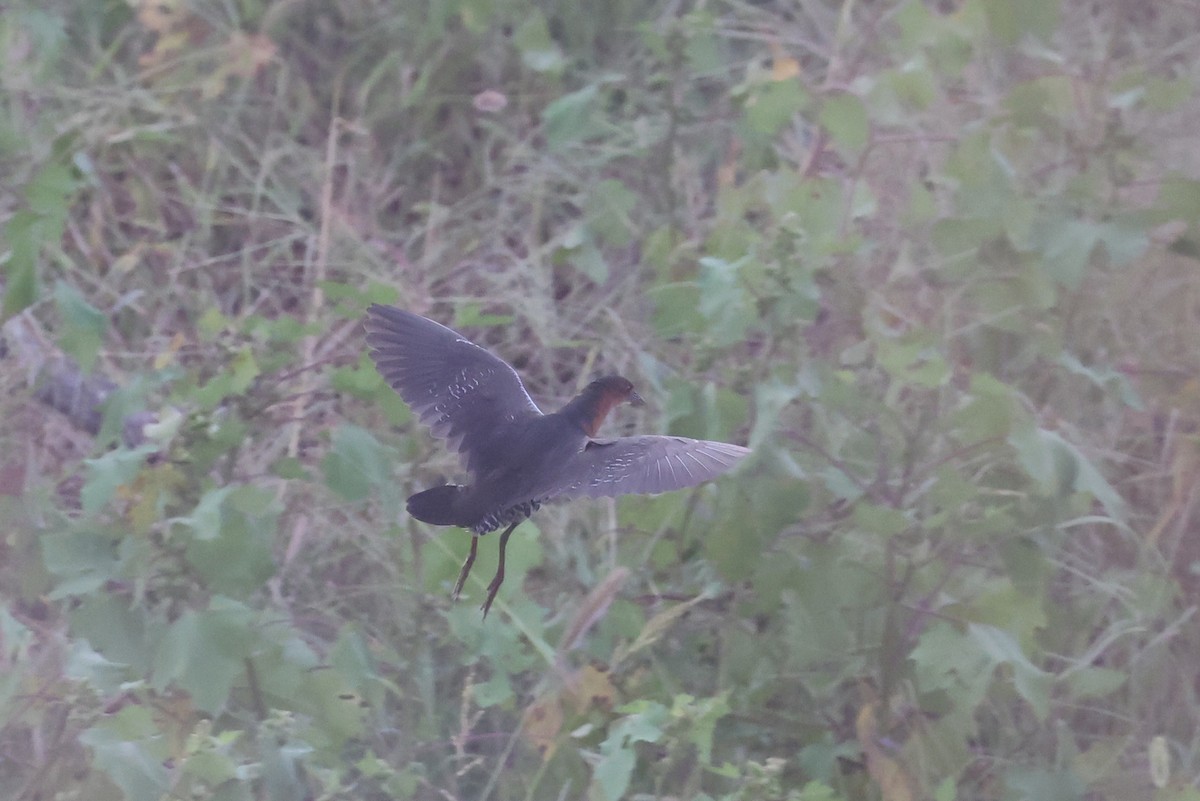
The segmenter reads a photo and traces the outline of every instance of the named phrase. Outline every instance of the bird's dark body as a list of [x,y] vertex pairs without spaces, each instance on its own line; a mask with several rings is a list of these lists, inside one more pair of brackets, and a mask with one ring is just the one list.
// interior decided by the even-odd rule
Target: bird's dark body
[[522,419],[497,427],[479,449],[477,481],[470,486],[446,485],[418,493],[409,499],[408,510],[417,519],[437,525],[457,525],[479,534],[485,534],[510,523],[528,518],[546,499],[541,495],[549,489],[539,477],[556,476],[558,469],[585,448],[588,438],[579,424],[558,413]]
[[515,370],[500,358],[432,320],[393,307],[372,305],[366,318],[367,341],[379,372],[432,431],[459,454],[471,483],[436,486],[409,497],[407,507],[412,517],[432,525],[461,526],[476,535],[454,591],[456,597],[474,561],[477,537],[502,527],[499,565],[483,607],[485,616],[503,579],[505,545],[513,529],[548,500],[641,493],[652,494],[693,486],[721,475],[750,452],[745,448],[727,443],[665,436],[644,436],[596,439],[597,430],[612,407],[623,402],[642,403],[629,380],[613,375],[594,381],[557,412],[544,415],[529,396]]

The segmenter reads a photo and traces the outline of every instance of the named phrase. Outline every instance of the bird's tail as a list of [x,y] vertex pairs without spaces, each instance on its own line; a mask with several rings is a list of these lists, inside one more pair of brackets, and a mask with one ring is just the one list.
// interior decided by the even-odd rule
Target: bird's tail
[[410,515],[418,520],[434,525],[464,525],[461,509],[461,501],[466,488],[459,485],[442,485],[412,495],[407,502],[407,509]]

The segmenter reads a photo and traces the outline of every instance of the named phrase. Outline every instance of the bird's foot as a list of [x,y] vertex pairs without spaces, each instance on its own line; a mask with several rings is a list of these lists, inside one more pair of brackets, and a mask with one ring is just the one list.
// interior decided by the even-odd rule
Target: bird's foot
[[497,593],[504,580],[505,570],[505,559],[507,542],[514,529],[518,526],[521,521],[520,519],[510,524],[500,537],[497,572],[487,588],[487,597],[481,608],[485,619]]
[[470,572],[475,559],[478,541],[478,536],[472,536],[471,544],[469,553],[462,567],[454,588],[452,594],[452,600],[457,601],[460,595],[463,586]]
[[487,588],[487,596],[485,601],[481,607],[482,612],[485,619],[504,579],[504,574],[501,568],[497,573]]

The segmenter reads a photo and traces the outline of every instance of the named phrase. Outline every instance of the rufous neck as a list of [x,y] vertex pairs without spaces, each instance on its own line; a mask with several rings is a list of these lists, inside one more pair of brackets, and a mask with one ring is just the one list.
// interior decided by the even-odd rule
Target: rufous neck
[[617,406],[624,400],[619,393],[598,383],[592,383],[560,410],[559,414],[576,425],[589,437],[595,437],[600,427],[613,407]]

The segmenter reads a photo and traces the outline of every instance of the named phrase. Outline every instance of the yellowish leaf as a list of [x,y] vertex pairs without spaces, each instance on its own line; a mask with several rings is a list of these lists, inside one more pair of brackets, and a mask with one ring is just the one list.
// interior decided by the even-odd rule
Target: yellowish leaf
[[871,700],[861,708],[856,720],[856,733],[860,747],[866,756],[868,772],[880,789],[881,798],[885,801],[913,801],[916,797],[914,790],[915,784],[901,763],[888,754],[880,744],[881,738],[878,728],[877,710],[878,700]]
[[522,732],[527,740],[539,753],[545,761],[551,757],[556,747],[557,739],[563,725],[563,714],[557,693],[551,692],[534,701],[524,712],[522,724]]
[[160,370],[176,362],[176,356],[186,341],[182,333],[176,332],[172,337],[166,349],[156,354],[153,361],[154,369]]
[[136,9],[135,15],[139,23],[145,28],[150,31],[162,34],[170,30],[178,25],[186,13],[182,8],[182,0],[137,0],[131,3]]
[[613,706],[617,691],[610,678],[610,674],[591,665],[586,665],[571,676],[567,682],[566,694],[573,700],[576,712],[581,714],[594,706],[608,709]]
[[270,38],[262,34],[246,34],[236,30],[225,45],[226,57],[230,73],[242,77],[249,78],[255,75],[275,58],[277,48]]
[[799,61],[787,55],[782,46],[776,41],[772,41],[769,46],[772,54],[771,79],[775,81],[789,80],[798,77],[802,71]]

